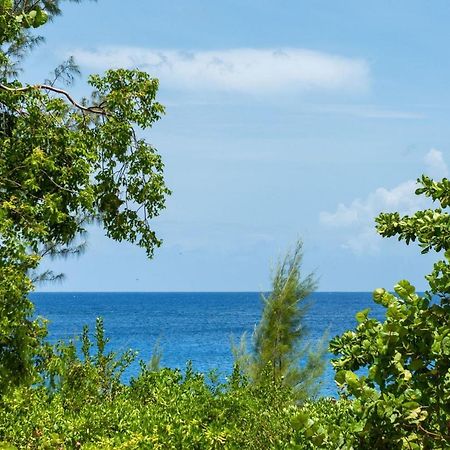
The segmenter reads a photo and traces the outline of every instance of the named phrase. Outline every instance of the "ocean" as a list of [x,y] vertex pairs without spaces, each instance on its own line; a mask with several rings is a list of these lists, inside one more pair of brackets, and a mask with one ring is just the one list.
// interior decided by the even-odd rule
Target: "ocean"
[[[245,331],[250,336],[260,318],[262,307],[260,294],[255,292],[193,292],[179,293],[102,292],[84,293],[74,292],[38,293],[30,295],[36,307],[36,314],[49,319],[49,332],[48,339],[52,342],[71,339],[80,334],[84,325],[88,325],[93,333],[96,317],[103,317],[106,335],[110,340],[108,348],[117,352],[133,349],[139,352],[138,358],[124,375],[125,383],[139,372],[139,359],[147,362],[151,357],[154,346],[158,341],[162,352],[162,366],[184,369],[187,361],[191,359],[194,369],[205,373],[215,368],[222,378],[231,373],[233,362],[231,350],[231,336],[238,340]],[[355,314],[362,309],[371,308],[371,316],[382,320],[384,310],[372,301],[372,294],[367,292],[315,292],[310,297],[311,307],[305,319],[309,340],[316,342],[326,333],[331,338],[356,326]],[[333,370],[329,362],[322,381],[321,395],[337,396]]]

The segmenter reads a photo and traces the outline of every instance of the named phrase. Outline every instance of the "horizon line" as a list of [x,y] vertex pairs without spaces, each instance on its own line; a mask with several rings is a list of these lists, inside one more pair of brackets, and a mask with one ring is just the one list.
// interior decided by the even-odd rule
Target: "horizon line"
[[[176,290],[172,291],[166,290],[157,290],[153,291],[143,290],[139,291],[135,290],[119,290],[115,291],[111,290],[104,291],[88,290],[72,290],[56,291],[37,290],[30,293],[33,294],[54,294],[77,293],[90,293],[92,294],[99,293],[159,293],[163,294],[166,293],[170,294],[177,293],[263,293],[270,292],[270,290],[229,290],[225,291],[221,290],[201,290],[197,291],[191,290]],[[370,290],[319,290],[311,292],[311,294],[318,293],[373,293],[374,289]]]

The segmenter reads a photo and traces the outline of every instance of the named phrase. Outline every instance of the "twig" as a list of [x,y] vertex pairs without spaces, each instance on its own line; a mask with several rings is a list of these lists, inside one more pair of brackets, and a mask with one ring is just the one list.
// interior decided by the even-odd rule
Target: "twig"
[[41,170],[54,185],[60,189],[67,192],[78,195],[79,192],[63,186],[57,183],[45,170],[41,169]]
[[12,88],[7,86],[3,84],[0,84],[0,89],[5,91],[12,92],[25,92],[34,89],[46,90],[54,92],[62,95],[66,97],[72,105],[84,112],[96,114],[103,116],[109,115],[107,111],[101,106],[92,106],[86,107],[75,101],[68,92],[62,89],[49,85],[45,84],[41,84],[31,85],[19,88]]

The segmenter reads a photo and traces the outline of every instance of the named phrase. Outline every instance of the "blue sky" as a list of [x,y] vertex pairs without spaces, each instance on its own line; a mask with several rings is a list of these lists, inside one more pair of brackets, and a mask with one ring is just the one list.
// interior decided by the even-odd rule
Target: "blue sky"
[[270,274],[278,258],[301,237],[305,243],[304,270],[317,272],[320,290],[371,290],[377,287],[391,288],[399,279],[408,278],[420,288],[425,288],[424,276],[436,256],[420,256],[417,249],[375,236],[373,218],[379,211],[411,212],[425,205],[413,195],[415,179],[424,171],[436,177],[447,176],[450,163],[450,47],[450,3],[446,1],[423,2],[295,1],[235,0],[214,1],[133,1],[101,0],[64,6],[64,15],[42,29],[47,41],[27,59],[25,76],[28,81],[43,80],[51,69],[68,56],[75,55],[84,75],[71,90],[78,96],[87,94],[85,80],[88,74],[101,72],[109,67],[138,67],[161,79],[159,100],[167,106],[167,115],[144,136],[164,155],[167,183],[174,192],[154,226],[164,243],[151,261],[146,260],[144,252],[127,244],[117,244],[104,238],[100,229],[90,228],[88,251],[78,259],[50,262],[51,267],[66,273],[64,284],[41,286],[43,290],[205,291],[264,290],[270,286]]

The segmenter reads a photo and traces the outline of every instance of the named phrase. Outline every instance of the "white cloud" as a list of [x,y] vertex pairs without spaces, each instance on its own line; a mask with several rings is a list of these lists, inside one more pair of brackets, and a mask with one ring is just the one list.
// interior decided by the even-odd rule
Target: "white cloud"
[[355,254],[375,254],[379,252],[379,248],[380,244],[382,238],[376,232],[372,223],[372,226],[368,226],[359,231],[359,233],[354,236],[349,237],[343,245],[342,243],[342,247],[349,250]]
[[162,50],[131,47],[105,47],[93,50],[77,49],[70,52],[80,64],[98,70],[110,67],[139,68],[159,77],[165,85],[188,90],[206,89],[258,93],[292,91],[326,90],[363,91],[369,87],[369,66],[364,60],[350,58],[303,49],[290,48],[282,49],[259,49],[243,48],[222,50],[185,52],[176,50]]
[[439,178],[448,177],[449,173],[448,167],[443,157],[442,152],[433,148],[429,151],[425,157],[425,162],[427,166],[427,174],[434,178],[439,179]]
[[[334,212],[321,212],[319,218],[320,223],[325,226],[344,229],[344,234],[342,247],[351,250],[354,254],[373,253],[378,251],[381,238],[376,234],[374,219],[380,212],[391,212],[398,211],[401,215],[413,213],[419,209],[426,207],[428,200],[414,194],[417,187],[416,182],[412,180],[407,180],[390,189],[383,187],[378,188],[363,199],[358,198],[352,201],[349,205],[339,204]],[[448,169],[441,152],[432,148],[424,157],[425,173],[438,178],[447,174]]]
[[373,221],[374,217],[383,211],[400,211],[406,214],[416,211],[420,198],[414,195],[416,184],[413,180],[409,180],[391,189],[381,187],[372,192],[364,200],[356,199],[348,206],[343,204],[339,204],[335,212],[320,212],[320,222],[326,225],[336,227],[348,227],[354,225],[366,225],[368,220]]

